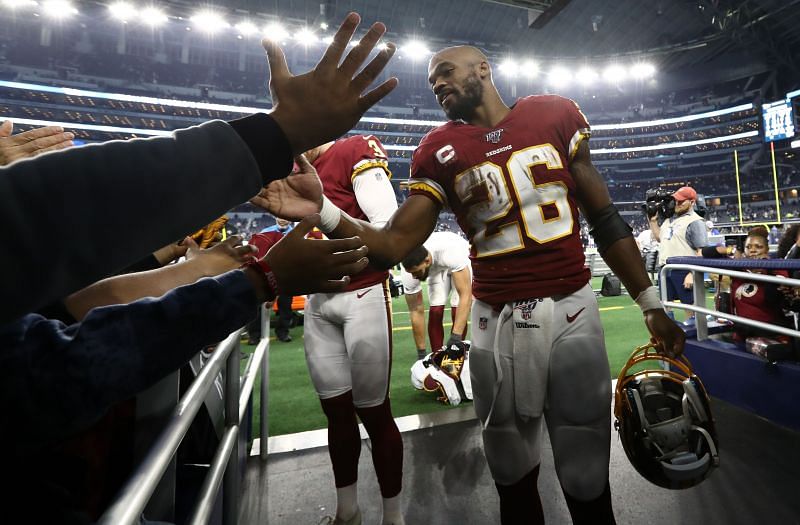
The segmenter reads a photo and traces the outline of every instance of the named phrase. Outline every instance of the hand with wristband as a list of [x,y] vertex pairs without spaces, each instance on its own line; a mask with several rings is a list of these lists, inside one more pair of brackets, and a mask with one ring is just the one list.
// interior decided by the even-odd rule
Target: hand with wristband
[[304,219],[286,236],[271,247],[263,258],[246,264],[243,268],[245,273],[254,285],[259,301],[272,301],[277,294],[297,295],[314,292],[341,292],[349,282],[349,276],[356,274],[365,268],[368,263],[367,249],[358,237],[335,240],[325,240],[309,239],[305,236],[319,223],[319,215],[312,215]]

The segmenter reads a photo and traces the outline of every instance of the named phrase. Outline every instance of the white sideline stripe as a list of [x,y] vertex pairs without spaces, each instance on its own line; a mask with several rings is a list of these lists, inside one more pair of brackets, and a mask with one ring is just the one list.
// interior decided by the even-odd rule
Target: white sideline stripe
[[[430,414],[414,415],[395,418],[396,423],[401,433],[413,431],[423,428],[432,428],[440,425],[468,421],[476,419],[473,406],[468,404],[461,408],[456,408],[441,412]],[[327,446],[327,428],[315,430],[270,437],[268,443],[268,454],[274,454],[300,451]],[[260,438],[256,438],[251,447],[250,456],[256,456],[260,454]],[[359,425],[361,440],[369,438],[362,424]],[[617,378],[611,380],[613,392],[616,388]],[[436,402],[432,397],[430,402]]]

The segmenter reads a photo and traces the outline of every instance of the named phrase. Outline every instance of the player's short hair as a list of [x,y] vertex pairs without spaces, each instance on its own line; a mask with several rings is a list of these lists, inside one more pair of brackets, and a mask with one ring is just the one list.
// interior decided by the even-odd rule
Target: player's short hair
[[408,268],[415,267],[421,264],[426,258],[429,254],[428,250],[423,246],[421,245],[411,251],[401,262],[404,269],[408,270]]

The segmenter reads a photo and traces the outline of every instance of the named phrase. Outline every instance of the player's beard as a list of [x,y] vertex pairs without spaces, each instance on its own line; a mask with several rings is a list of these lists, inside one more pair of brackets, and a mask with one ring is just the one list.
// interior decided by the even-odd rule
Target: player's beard
[[481,105],[483,96],[484,89],[476,73],[471,73],[465,80],[463,84],[462,93],[451,96],[454,100],[447,109],[443,108],[448,119],[453,120],[462,120],[469,123],[473,118],[477,108]]

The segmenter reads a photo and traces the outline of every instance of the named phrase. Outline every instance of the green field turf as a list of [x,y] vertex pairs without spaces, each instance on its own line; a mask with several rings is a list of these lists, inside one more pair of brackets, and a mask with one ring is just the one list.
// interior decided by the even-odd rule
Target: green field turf
[[[325,420],[308,375],[303,349],[303,329],[300,325],[291,330],[292,341],[286,344],[275,340],[273,331],[270,352],[269,424],[270,435],[278,435],[316,429],[325,428]],[[416,359],[416,354],[405,299],[401,297],[393,299],[393,335],[394,355],[391,378],[391,400],[394,417],[445,410],[449,407],[436,402],[433,394],[415,390],[410,383],[410,367]],[[635,346],[645,343],[649,338],[640,310],[626,294],[618,297],[598,297],[612,376],[616,376]],[[254,401],[254,428],[258,428],[259,400],[256,394]],[[250,353],[254,347],[243,345],[244,353]],[[593,288],[598,289],[600,284],[593,279]],[[259,392],[258,384],[253,392]],[[682,313],[678,313],[678,318],[682,319]]]

